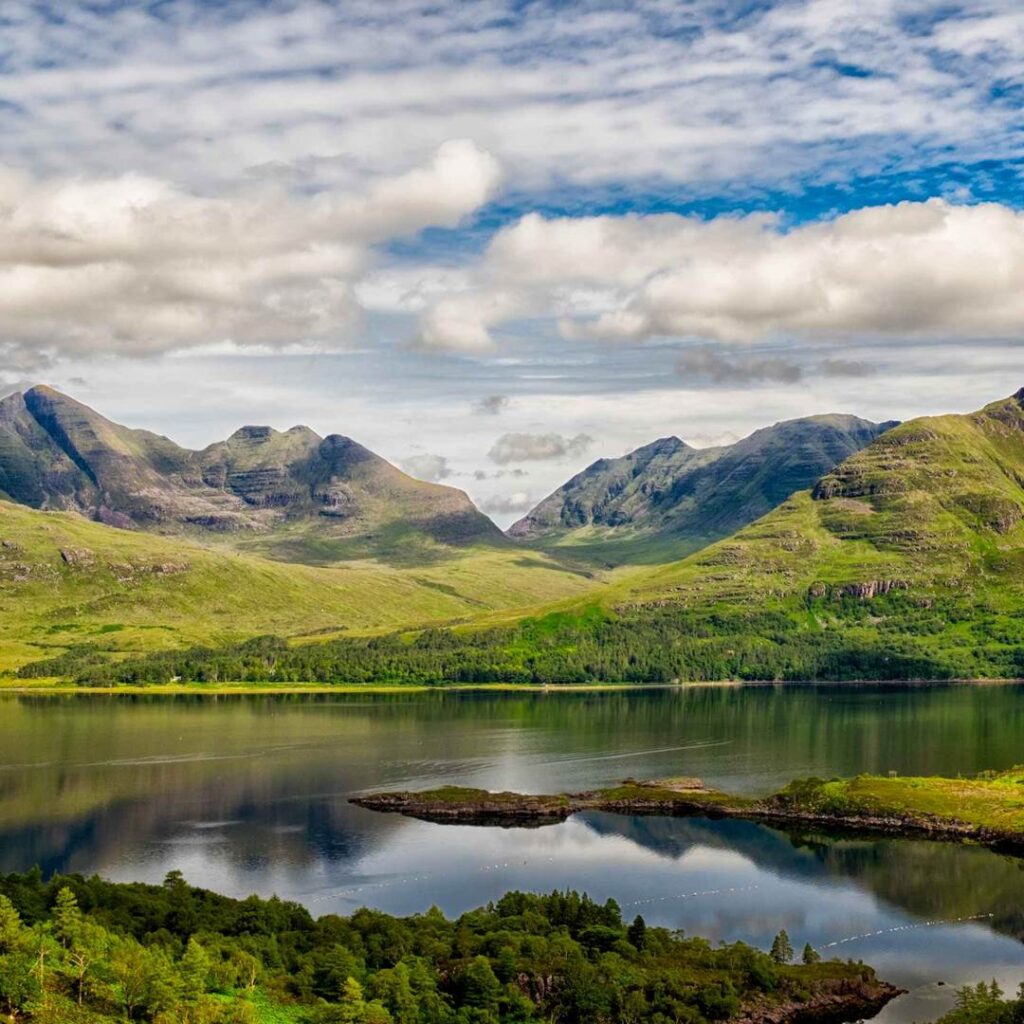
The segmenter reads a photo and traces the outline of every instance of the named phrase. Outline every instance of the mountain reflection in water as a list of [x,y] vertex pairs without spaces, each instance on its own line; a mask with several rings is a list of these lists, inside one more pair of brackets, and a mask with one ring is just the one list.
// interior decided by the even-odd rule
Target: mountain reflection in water
[[356,791],[453,783],[535,791],[590,788],[632,776],[697,775],[718,787],[762,793],[798,776],[883,771],[954,774],[1015,764],[1024,727],[1024,691],[1019,687],[799,687],[612,693],[343,695],[283,697],[0,697],[0,868],[97,872],[112,878],[157,881],[171,868],[182,869],[189,881],[235,895],[277,893],[323,913],[369,905],[409,914],[436,904],[451,914],[479,905],[511,888],[542,890],[570,887],[619,901],[625,913],[725,942],[742,938],[763,947],[785,926],[798,949],[807,941],[828,954],[863,959],[912,992],[883,1011],[885,1021],[927,1020],[943,1012],[955,984],[994,977],[1012,989],[1024,976],[1024,862],[979,848],[911,840],[832,837],[816,832],[788,833],[741,821],[645,818],[586,813],[557,826],[519,830],[442,826],[364,811],[347,802]]

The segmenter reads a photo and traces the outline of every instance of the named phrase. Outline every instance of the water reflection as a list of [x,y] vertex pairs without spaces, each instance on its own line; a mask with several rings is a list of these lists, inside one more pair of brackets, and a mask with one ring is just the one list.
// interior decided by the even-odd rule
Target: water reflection
[[531,790],[593,787],[630,775],[699,774],[712,784],[757,793],[798,775],[883,770],[955,773],[1016,763],[1024,718],[1022,688],[805,688],[578,694],[402,694],[393,697],[121,698],[0,698],[0,868],[97,871],[112,878],[155,880],[177,867],[192,881],[233,894],[276,892],[323,912],[368,904],[401,914],[435,904],[456,913],[518,887],[546,890],[569,886],[619,900],[626,912],[717,939],[745,939],[765,947],[781,926],[802,942],[875,963],[887,977],[915,991],[886,1010],[886,1020],[907,1021],[936,1015],[956,983],[995,976],[1012,988],[1024,974],[1024,878],[1022,862],[984,850],[916,841],[840,839],[812,832],[790,834],[749,823],[586,815],[537,831],[437,826],[368,812],[347,803],[355,791],[450,782]]

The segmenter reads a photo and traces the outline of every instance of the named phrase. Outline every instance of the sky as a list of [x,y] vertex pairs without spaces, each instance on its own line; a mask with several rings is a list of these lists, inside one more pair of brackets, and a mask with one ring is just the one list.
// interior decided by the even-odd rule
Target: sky
[[46,381],[119,421],[201,448],[248,422],[350,435],[414,475],[461,487],[504,527],[589,462],[673,434],[697,446],[728,443],[778,419],[841,411],[880,421],[975,408],[1024,387],[1024,9],[1014,0],[635,0],[631,3],[363,0],[5,0],[0,7],[0,389]]

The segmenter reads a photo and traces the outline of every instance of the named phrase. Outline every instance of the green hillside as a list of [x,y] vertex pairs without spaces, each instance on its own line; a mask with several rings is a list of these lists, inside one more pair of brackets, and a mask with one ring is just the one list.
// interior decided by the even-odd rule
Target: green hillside
[[71,513],[40,512],[0,500],[0,672],[77,647],[118,655],[200,643],[224,644],[269,631],[287,636],[374,630],[461,619],[492,610],[533,605],[592,590],[599,583],[594,577],[563,568],[546,556],[487,547],[450,551],[448,558],[415,568],[398,568],[369,560],[322,568],[281,563],[243,554],[213,551],[187,541],[103,526]]
[[363,640],[352,638],[295,649],[270,641],[216,651],[186,652],[112,668],[94,667],[80,677],[92,682],[159,682],[175,675],[193,679],[312,679],[343,682],[662,682],[680,679],[1014,678],[1024,676],[1024,393],[970,415],[921,418],[887,432],[820,481],[737,534],[675,564],[634,573],[597,593],[512,622]]
[[778,605],[807,602],[827,620],[828,608],[848,596],[859,600],[903,594],[909,603],[925,608],[936,601],[965,605],[993,602],[993,610],[1018,610],[1024,590],[1024,390],[971,415],[921,418],[891,430],[821,479],[811,492],[802,492],[756,523],[705,552],[649,575],[630,594],[639,601],[670,596],[687,604]]

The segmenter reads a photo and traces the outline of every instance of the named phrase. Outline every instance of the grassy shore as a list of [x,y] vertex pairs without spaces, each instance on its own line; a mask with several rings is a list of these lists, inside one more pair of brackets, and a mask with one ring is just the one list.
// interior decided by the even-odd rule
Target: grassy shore
[[988,772],[969,779],[861,775],[851,779],[800,779],[768,797],[751,798],[710,790],[694,779],[639,782],[628,780],[619,786],[582,793],[549,795],[498,793],[452,786],[425,792],[384,793],[355,798],[353,802],[370,809],[400,813],[437,822],[475,824],[539,825],[560,821],[579,811],[593,810],[646,815],[735,817],[782,824],[818,825],[858,831],[927,836],[933,838],[975,842],[1024,852],[1024,766],[1000,773]]
[[0,679],[0,693],[103,694],[193,695],[262,694],[369,694],[384,694],[438,692],[585,692],[680,689],[697,686],[738,687],[752,684],[735,681],[724,681],[716,683],[701,683],[642,685],[632,684],[547,684],[543,685],[504,683],[427,685],[409,684],[361,684],[225,682],[213,683],[187,682],[147,685],[81,686],[69,684],[65,678],[36,679]]
[[193,695],[264,694],[384,694],[430,692],[579,692],[584,693],[659,690],[726,689],[760,687],[787,688],[811,686],[900,686],[996,686],[1019,685],[1023,679],[886,680],[856,680],[839,683],[827,680],[786,681],[764,680],[741,680],[691,681],[659,684],[643,683],[567,683],[563,684],[495,683],[464,683],[436,685],[416,684],[310,683],[240,682],[185,682],[139,685],[83,686],[71,684],[63,676],[25,679],[0,677],[0,693],[103,694]]

